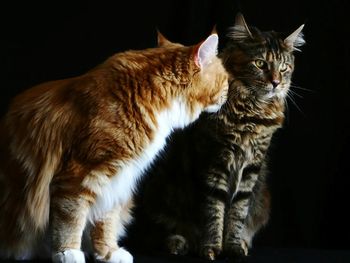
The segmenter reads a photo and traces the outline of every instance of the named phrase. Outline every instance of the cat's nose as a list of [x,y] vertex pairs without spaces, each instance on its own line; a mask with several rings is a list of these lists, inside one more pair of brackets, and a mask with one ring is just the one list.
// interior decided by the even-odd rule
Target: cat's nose
[[274,79],[271,81],[273,88],[276,88],[280,83],[280,81],[276,79]]

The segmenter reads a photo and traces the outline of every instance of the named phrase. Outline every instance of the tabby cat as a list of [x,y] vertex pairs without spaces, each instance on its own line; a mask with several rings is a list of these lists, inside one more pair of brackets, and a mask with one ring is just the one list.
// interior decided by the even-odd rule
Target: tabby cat
[[[253,236],[268,221],[270,200],[269,193],[265,182],[267,153],[273,133],[282,126],[284,119],[285,100],[290,86],[294,63],[293,51],[304,43],[301,32],[303,25],[286,38],[275,32],[263,32],[254,27],[249,28],[240,14],[236,18],[236,23],[229,35],[229,41],[219,56],[230,75],[230,83],[228,99],[219,112],[211,114],[205,113],[192,125],[183,131],[178,131],[172,135],[164,153],[152,166],[140,188],[140,192],[136,199],[135,222],[129,229],[130,238],[124,242],[134,249],[145,248],[149,249],[163,248],[173,254],[184,254],[191,252],[212,260],[223,254],[229,257],[244,257],[252,243]],[[137,232],[137,239],[133,238]],[[143,236],[145,240],[139,238]]]
[[216,56],[218,36],[213,34],[200,44],[188,47],[172,43],[157,48],[119,53],[111,57],[105,62],[83,75],[67,79],[48,82],[29,89],[15,98],[0,125],[0,253],[2,258],[31,259],[41,254],[49,231],[51,238],[51,253],[54,262],[85,262],[84,254],[81,250],[81,240],[84,229],[91,229],[90,236],[96,259],[108,262],[130,263],[134,260],[128,251],[118,247],[117,241],[130,217],[131,196],[137,180],[166,142],[166,138],[174,128],[183,127],[198,118],[202,111],[217,111],[226,100],[228,87],[228,76],[220,60]]

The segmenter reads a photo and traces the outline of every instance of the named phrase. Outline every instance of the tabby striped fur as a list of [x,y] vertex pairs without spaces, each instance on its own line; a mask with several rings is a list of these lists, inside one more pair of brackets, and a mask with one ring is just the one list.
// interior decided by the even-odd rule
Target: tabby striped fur
[[[255,28],[248,28],[242,16],[238,14],[235,25],[230,34],[231,39],[220,55],[228,72],[231,73],[228,100],[219,112],[214,114],[202,114],[195,123],[183,131],[176,132],[171,138],[165,154],[157,160],[140,190],[135,211],[138,218],[142,218],[142,222],[136,222],[130,229],[130,246],[144,246],[154,248],[160,247],[166,244],[165,249],[174,254],[196,253],[207,259],[214,259],[221,254],[231,257],[246,256],[255,234],[268,220],[270,201],[269,193],[265,181],[267,166],[267,153],[274,132],[283,125],[284,118],[285,100],[290,86],[292,73],[294,68],[293,43],[302,44],[301,27],[285,39],[275,32],[262,32]],[[148,240],[143,243],[141,239],[133,240],[133,234],[146,232],[138,236],[153,237],[153,243]],[[144,224],[147,217],[148,225]],[[259,68],[256,63],[264,67]]]

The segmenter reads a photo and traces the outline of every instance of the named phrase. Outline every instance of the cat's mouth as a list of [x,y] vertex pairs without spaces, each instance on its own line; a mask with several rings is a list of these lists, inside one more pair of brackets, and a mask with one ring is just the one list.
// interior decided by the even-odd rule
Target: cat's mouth
[[279,86],[275,87],[274,87],[271,85],[266,86],[257,90],[261,91],[259,92],[258,93],[265,99],[270,99],[275,97],[282,98],[286,97],[288,89],[287,85],[285,84],[280,84]]
[[205,111],[206,112],[210,113],[214,113],[220,110],[221,106],[222,105],[216,104],[215,105],[211,105],[206,108]]
[[272,98],[278,95],[279,92],[277,92],[274,90],[271,90],[267,91],[267,92],[264,97],[268,99]]
[[205,108],[205,111],[210,113],[214,113],[220,110],[221,107],[226,103],[227,99],[227,95],[222,95],[219,100],[216,104],[210,105]]
[[230,86],[228,82],[223,88],[220,94],[216,100],[216,103],[211,105],[207,106],[204,111],[211,113],[213,113],[219,111],[221,107],[225,104],[228,98],[229,86]]

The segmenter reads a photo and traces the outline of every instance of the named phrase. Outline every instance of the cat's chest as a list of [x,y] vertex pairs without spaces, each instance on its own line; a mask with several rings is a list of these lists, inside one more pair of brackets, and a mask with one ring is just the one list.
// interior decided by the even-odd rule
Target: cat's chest
[[230,159],[235,163],[235,167],[238,169],[242,168],[246,164],[253,163],[263,158],[266,151],[269,146],[271,138],[273,133],[268,130],[260,133],[250,133],[232,132],[228,135],[226,135],[227,139],[226,145],[230,145],[230,149],[232,156],[234,157]]
[[93,222],[115,206],[125,204],[130,199],[139,179],[141,178],[144,172],[154,160],[159,153],[164,147],[166,143],[166,139],[170,134],[174,128],[181,128],[188,124],[191,120],[192,116],[189,115],[185,105],[180,102],[174,102],[170,108],[162,112],[157,115],[157,124],[154,128],[154,135],[149,143],[143,147],[143,150],[133,158],[122,165],[118,170],[118,171],[108,182],[103,185],[95,203],[90,212],[90,217]]
[[143,151],[139,156],[128,162],[124,165],[121,168],[113,178],[102,187],[101,192],[90,212],[90,217],[92,221],[94,221],[104,215],[108,211],[112,209],[113,207],[127,203],[131,196],[137,184],[143,173],[149,166],[156,157],[159,152],[165,147],[166,137],[158,134],[154,139]]

